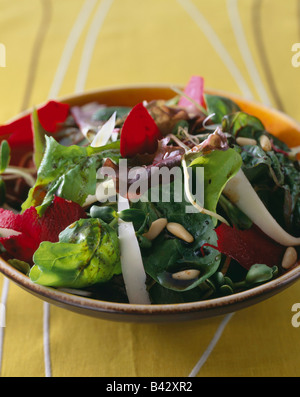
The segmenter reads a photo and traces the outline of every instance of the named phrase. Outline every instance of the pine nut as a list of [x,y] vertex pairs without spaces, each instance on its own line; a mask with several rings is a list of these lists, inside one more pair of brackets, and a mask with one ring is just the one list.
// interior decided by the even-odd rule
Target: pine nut
[[172,274],[172,278],[173,278],[177,280],[190,280],[195,279],[199,276],[200,272],[199,270],[193,269],[188,269],[190,270],[186,270],[182,271]]
[[260,145],[262,149],[266,152],[272,150],[272,147],[270,139],[265,135],[261,135],[260,140]]
[[295,248],[293,247],[288,247],[285,252],[282,262],[282,268],[287,269],[291,268],[297,261],[297,252]]
[[171,222],[167,224],[167,230],[174,235],[179,238],[189,243],[192,243],[194,240],[194,238],[181,224],[173,222]]
[[146,233],[143,234],[143,236],[150,240],[152,240],[156,238],[162,231],[166,226],[168,221],[167,220],[166,218],[160,218],[154,221],[153,221],[149,229]]
[[252,145],[257,145],[257,141],[254,139],[243,137],[238,137],[237,136],[236,141],[239,146]]

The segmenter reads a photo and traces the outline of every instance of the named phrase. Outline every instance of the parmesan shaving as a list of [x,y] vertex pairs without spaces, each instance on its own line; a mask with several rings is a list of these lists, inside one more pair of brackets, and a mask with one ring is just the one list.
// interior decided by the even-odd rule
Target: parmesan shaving
[[253,223],[257,225],[263,232],[275,241],[284,246],[300,245],[300,238],[294,237],[287,233],[277,222],[268,211],[248,180],[242,170],[239,170],[237,174],[227,183],[223,191],[224,195],[251,219]]
[[91,144],[92,147],[98,147],[106,145],[112,135],[113,132],[115,127],[116,117],[116,113],[115,111],[109,119],[100,129],[95,136]]
[[[146,287],[146,275],[144,268],[141,252],[132,222],[125,222],[119,219],[119,239],[121,256],[120,254],[122,272],[129,303],[136,304],[151,304],[151,302]],[[118,198],[118,212],[130,208],[128,200],[119,195]]]

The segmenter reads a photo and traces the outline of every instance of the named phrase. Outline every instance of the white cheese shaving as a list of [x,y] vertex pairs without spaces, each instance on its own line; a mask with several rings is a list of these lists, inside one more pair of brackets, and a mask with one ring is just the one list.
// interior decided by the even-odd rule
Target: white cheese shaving
[[239,171],[226,185],[223,191],[224,195],[251,219],[253,223],[257,225],[263,232],[275,241],[282,245],[287,246],[300,245],[300,238],[294,237],[287,233],[277,222],[272,216],[262,202],[254,189],[241,169]]
[[98,147],[106,145],[110,138],[115,128],[116,116],[116,112],[114,112],[110,118],[103,125],[97,133],[93,140],[91,144],[92,147]]
[[[141,252],[132,222],[125,222],[119,219],[119,239],[121,256],[120,254],[123,277],[129,302],[135,304],[151,304],[150,299],[146,287],[146,275],[144,268]],[[118,212],[130,208],[128,200],[119,195],[118,198]]]

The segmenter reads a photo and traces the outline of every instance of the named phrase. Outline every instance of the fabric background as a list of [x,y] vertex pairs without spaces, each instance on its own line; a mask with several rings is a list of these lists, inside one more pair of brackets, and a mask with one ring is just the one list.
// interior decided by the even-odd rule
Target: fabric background
[[[193,73],[205,76],[205,86],[235,93],[282,110],[300,122],[299,92],[300,86],[300,68],[292,65],[292,45],[300,41],[300,2],[296,0],[71,0],[0,0],[0,41],[6,48],[6,66],[0,68],[0,123],[4,123],[23,110],[53,98],[102,87],[138,83],[162,83],[185,84]],[[51,377],[174,376],[189,376],[199,359],[203,365],[191,376],[208,377],[218,376],[281,377],[300,375],[300,329],[292,325],[292,305],[300,301],[299,282],[278,295],[256,305],[235,313],[228,319],[220,317],[190,322],[170,324],[128,324],[90,318],[48,304],[24,291],[0,275],[1,304],[6,308],[6,326],[0,329],[0,365],[2,377]],[[218,341],[214,346],[210,344],[217,330],[221,330]]]

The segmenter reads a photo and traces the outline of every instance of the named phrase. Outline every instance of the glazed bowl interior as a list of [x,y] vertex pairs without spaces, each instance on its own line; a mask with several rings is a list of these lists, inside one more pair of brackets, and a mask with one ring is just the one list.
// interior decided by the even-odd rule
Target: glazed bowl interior
[[[299,263],[290,270],[277,278],[264,284],[248,290],[231,295],[218,298],[189,303],[142,305],[112,302],[97,300],[69,293],[53,288],[41,286],[32,282],[27,276],[15,269],[0,257],[0,270],[7,278],[38,298],[58,306],[81,314],[114,321],[137,322],[151,322],[188,321],[231,313],[262,301],[282,291],[300,278],[300,268]],[[106,105],[123,106],[132,106],[144,100],[167,99],[174,97],[174,92],[169,85],[145,85],[143,86],[115,87],[93,91],[60,99],[61,102],[67,103],[71,106],[84,104],[95,101]],[[292,147],[300,145],[300,125],[285,114],[254,102],[243,99],[235,95],[214,90],[207,90],[207,93],[227,96],[236,102],[242,110],[256,116],[263,122],[265,129],[272,133]]]

